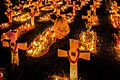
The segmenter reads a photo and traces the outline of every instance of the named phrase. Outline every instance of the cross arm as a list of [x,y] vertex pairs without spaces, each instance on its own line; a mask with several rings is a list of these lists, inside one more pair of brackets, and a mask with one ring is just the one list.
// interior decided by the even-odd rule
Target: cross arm
[[58,57],[67,57],[68,55],[67,56],[67,51],[59,49],[58,50]]
[[80,51],[79,58],[87,60],[90,60],[90,52],[88,51]]

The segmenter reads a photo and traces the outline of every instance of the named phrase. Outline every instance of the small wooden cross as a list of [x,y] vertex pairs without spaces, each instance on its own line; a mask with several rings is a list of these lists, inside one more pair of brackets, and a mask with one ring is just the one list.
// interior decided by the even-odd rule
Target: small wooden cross
[[69,40],[70,42],[70,50],[68,51],[58,49],[58,57],[68,57],[68,58],[70,62],[70,80],[78,80],[78,72],[77,63],[79,58],[86,59],[86,60],[90,60],[90,52],[80,52],[77,50],[79,46],[79,41],[77,40],[71,39]]
[[98,16],[94,15],[91,15],[91,11],[89,9],[87,12],[88,15],[86,16],[82,16],[82,19],[87,19],[89,21],[87,22],[91,24],[89,25],[95,26],[93,25],[97,25],[98,21]]

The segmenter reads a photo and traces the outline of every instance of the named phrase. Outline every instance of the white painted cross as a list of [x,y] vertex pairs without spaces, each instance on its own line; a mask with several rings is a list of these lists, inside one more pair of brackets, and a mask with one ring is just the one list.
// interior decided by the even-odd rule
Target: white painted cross
[[90,60],[90,52],[80,52],[77,50],[79,46],[79,41],[77,40],[71,39],[69,40],[70,42],[70,50],[68,51],[58,49],[58,57],[68,57],[68,58],[70,62],[70,80],[78,80],[78,73],[77,62],[79,58],[86,59],[86,60]]

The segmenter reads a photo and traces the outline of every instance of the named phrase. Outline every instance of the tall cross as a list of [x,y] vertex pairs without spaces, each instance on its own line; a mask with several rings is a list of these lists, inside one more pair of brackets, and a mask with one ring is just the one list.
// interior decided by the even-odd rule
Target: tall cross
[[70,62],[70,80],[78,80],[78,72],[77,63],[79,58],[86,59],[86,60],[90,60],[90,52],[81,52],[77,50],[79,46],[79,41],[77,40],[71,39],[69,40],[70,42],[70,50],[68,51],[58,49],[58,57],[68,57],[68,58]]

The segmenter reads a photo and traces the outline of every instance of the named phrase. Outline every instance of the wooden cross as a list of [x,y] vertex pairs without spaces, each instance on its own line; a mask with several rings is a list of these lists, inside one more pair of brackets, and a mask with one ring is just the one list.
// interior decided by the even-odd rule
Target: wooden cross
[[75,8],[79,6],[75,4],[77,2],[75,1],[74,0],[72,5],[67,4],[69,5],[66,6],[71,7],[73,7],[73,14],[75,14],[75,12],[77,9]]
[[70,50],[68,51],[58,49],[58,57],[68,57],[68,58],[70,62],[70,80],[78,80],[78,73],[77,62],[79,58],[86,59],[86,60],[90,60],[90,52],[81,52],[77,50],[79,46],[79,41],[77,40],[71,39],[69,40],[70,42]]
[[115,1],[114,1],[111,7],[112,10],[116,15],[118,11],[119,8],[120,10],[120,7],[116,5],[119,4]]
[[82,19],[87,19],[89,21],[87,22],[91,24],[89,25],[93,25],[93,26],[97,24],[98,22],[98,16],[94,15],[91,15],[91,11],[89,10],[87,11],[88,15],[86,16],[82,16]]
[[34,17],[39,15],[37,14],[39,13],[35,13],[34,11],[34,7],[31,8],[31,14],[30,12],[31,18],[31,25],[34,26]]
[[18,48],[24,50],[28,49],[27,48],[27,43],[18,43],[16,42],[18,37],[18,33],[15,31],[11,31],[10,36],[10,40],[3,40],[2,43],[3,47],[9,47],[11,50],[11,64],[14,64],[12,65],[17,64],[15,65],[19,66],[19,59],[18,52]]

